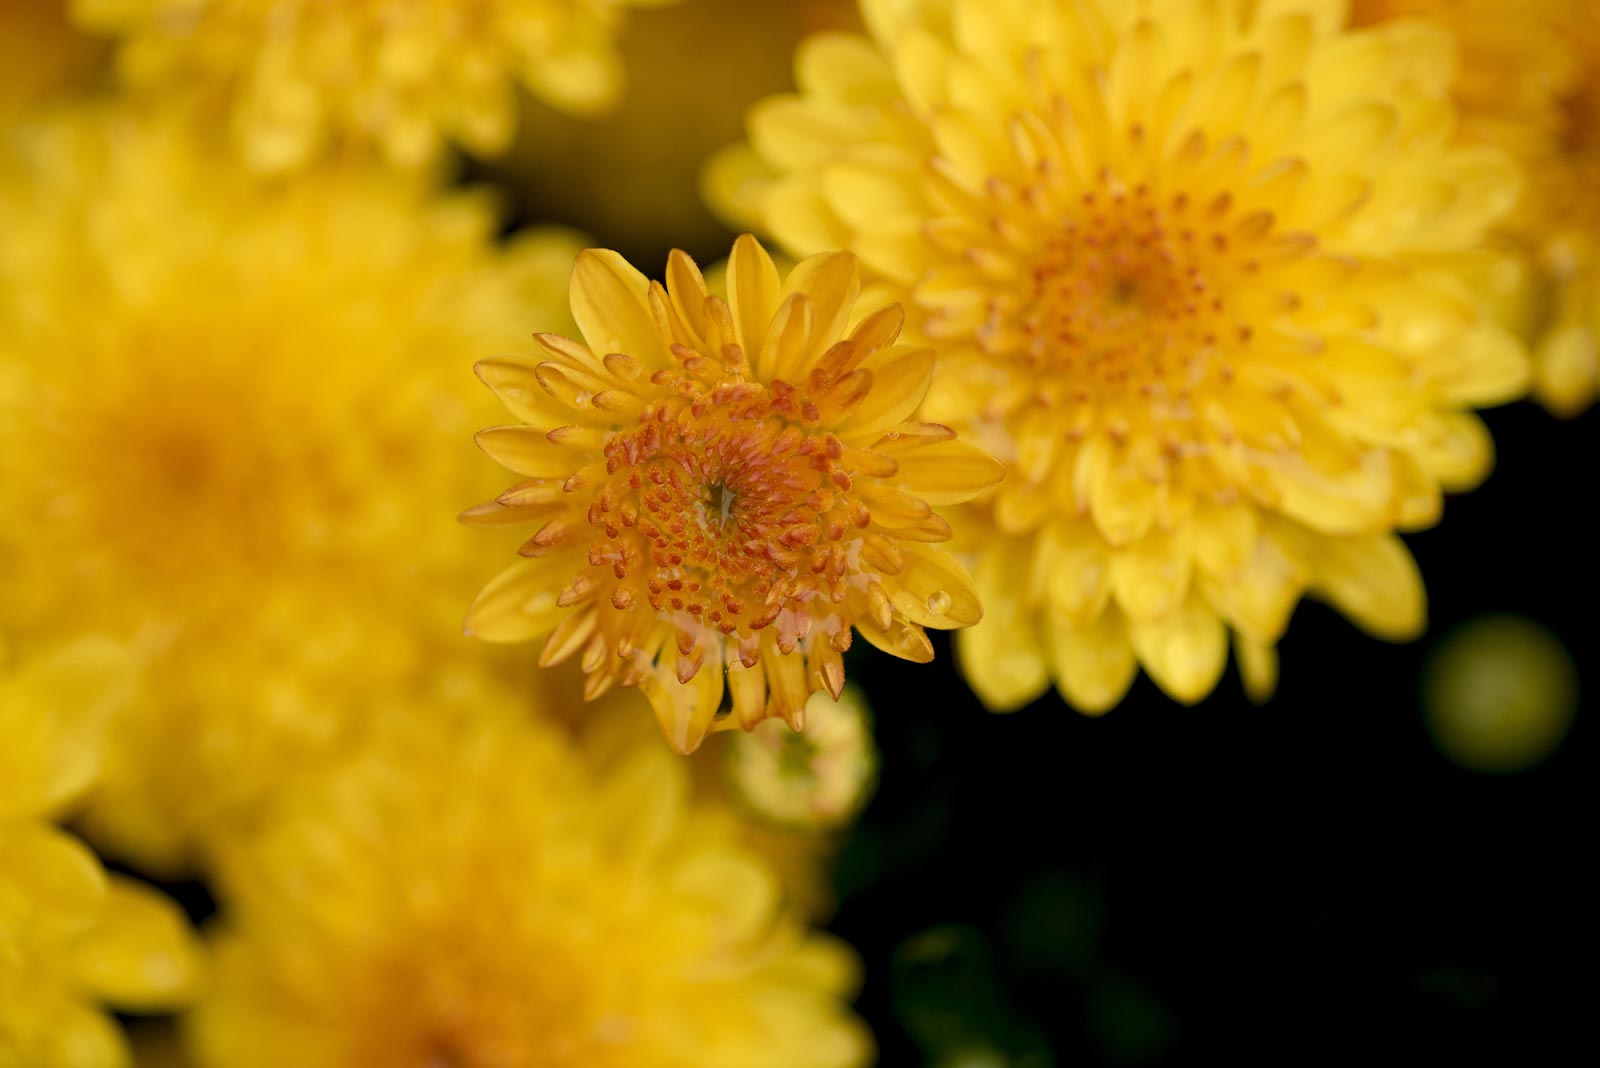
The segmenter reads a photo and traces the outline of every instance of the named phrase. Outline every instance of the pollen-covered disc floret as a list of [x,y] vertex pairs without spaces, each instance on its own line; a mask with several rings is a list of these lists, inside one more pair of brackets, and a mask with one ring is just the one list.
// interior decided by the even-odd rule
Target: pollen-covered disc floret
[[1512,301],[1513,320],[1536,340],[1535,392],[1558,415],[1573,415],[1592,404],[1600,387],[1600,199],[1595,192],[1600,186],[1600,7],[1591,0],[1542,0],[1534,5],[1518,0],[1353,0],[1349,17],[1354,25],[1375,25],[1402,19],[1423,19],[1452,35],[1458,52],[1452,91],[1460,116],[1459,135],[1463,140],[1500,147],[1516,160],[1526,179],[1517,209],[1498,228],[1504,245],[1532,267],[1521,299]]
[[1490,321],[1464,278],[1476,248],[1518,195],[1513,167],[1488,147],[1454,147],[1449,40],[1417,22],[1359,34],[1343,29],[1344,5],[1333,0],[868,0],[869,37],[818,35],[798,55],[799,94],[763,102],[750,115],[751,142],[716,159],[707,186],[719,203],[800,255],[829,247],[855,250],[876,293],[905,302],[909,334],[939,346],[942,364],[919,416],[950,425],[1009,464],[1006,481],[981,504],[951,517],[989,613],[958,642],[965,673],[990,705],[1009,708],[1035,697],[1053,677],[1068,700],[1090,711],[1117,703],[1141,662],[1168,693],[1189,702],[1209,693],[1222,672],[1231,628],[1252,689],[1271,688],[1275,645],[1302,593],[1321,594],[1369,629],[1389,637],[1414,633],[1424,618],[1420,581],[1395,531],[1432,524],[1444,490],[1472,486],[1490,467],[1490,443],[1470,408],[1511,398],[1526,384],[1525,356],[1511,335]]
[[628,9],[674,2],[669,0],[181,0],[73,0],[72,9],[82,27],[116,38],[120,71],[134,88],[220,99],[246,158],[261,169],[278,170],[299,166],[332,147],[375,145],[393,164],[414,165],[430,160],[447,140],[480,154],[505,150],[516,128],[517,92],[526,89],[558,109],[585,116],[606,110],[623,90],[622,66],[614,40]]
[[970,499],[999,479],[999,465],[942,426],[907,421],[927,390],[934,363],[931,351],[894,345],[902,323],[899,307],[884,308],[847,330],[859,285],[854,256],[822,254],[799,265],[784,283],[760,245],[746,237],[733,249],[727,301],[710,295],[696,266],[679,252],[669,261],[667,286],[650,283],[612,252],[586,251],[573,272],[573,310],[588,345],[540,334],[547,358],[485,360],[479,372],[524,424],[484,431],[478,441],[491,456],[529,478],[464,518],[481,523],[536,522],[542,524],[520,551],[530,559],[500,575],[480,596],[468,616],[468,631],[493,640],[519,640],[550,632],[540,661],[550,665],[580,653],[591,697],[618,683],[643,687],[675,748],[696,747],[723,704],[725,667],[733,723],[747,727],[772,714],[799,728],[808,694],[822,688],[837,696],[844,682],[842,658],[857,630],[882,649],[916,661],[933,656],[923,627],[960,627],[977,621],[980,609],[965,571],[937,546],[951,531],[930,505]]

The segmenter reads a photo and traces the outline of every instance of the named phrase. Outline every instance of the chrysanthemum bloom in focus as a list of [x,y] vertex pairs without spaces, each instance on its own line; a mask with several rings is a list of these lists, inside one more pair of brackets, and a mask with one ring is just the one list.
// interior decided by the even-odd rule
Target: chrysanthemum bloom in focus
[[179,910],[152,891],[128,878],[107,874],[91,851],[49,822],[77,799],[94,777],[100,755],[101,706],[127,678],[127,656],[105,642],[78,642],[18,669],[0,668],[0,1068],[123,1068],[130,1060],[122,1032],[102,1004],[133,1012],[170,1011],[184,1006],[198,992],[199,948]]
[[1534,266],[1528,304],[1519,315],[1536,340],[1535,390],[1540,399],[1556,414],[1573,415],[1592,404],[1600,384],[1600,31],[1600,5],[1583,0],[1353,0],[1350,19],[1359,26],[1406,18],[1423,18],[1452,34],[1458,47],[1454,92],[1463,140],[1504,148],[1521,166],[1526,184],[1516,211],[1501,225],[1500,233]]
[[987,623],[961,634],[957,648],[968,679],[991,708],[1018,707],[1054,682],[1079,709],[1100,712],[1120,700],[1141,663],[1167,694],[1189,703],[1210,692],[1224,668],[1231,627],[1248,687],[1261,695],[1275,683],[1275,645],[1302,593],[1320,595],[1376,635],[1405,639],[1423,627],[1425,598],[1412,559],[1394,532],[1434,524],[1443,492],[1473,486],[1491,467],[1491,442],[1470,408],[1513,398],[1527,382],[1526,356],[1512,337],[1488,320],[1453,270],[1517,196],[1515,172],[1495,150],[1451,147],[1450,44],[1442,34],[1417,24],[1358,34],[1339,29],[1343,4],[1310,0],[899,1],[866,4],[872,37],[814,37],[799,55],[800,95],[764,102],[751,114],[752,147],[717,160],[710,184],[793,251],[849,247],[887,298],[906,302],[910,331],[949,349],[920,416],[947,424],[1008,462],[1007,479],[983,506],[953,517],[987,610]]
[[485,430],[477,441],[494,459],[527,478],[462,518],[480,524],[539,523],[516,563],[486,587],[468,613],[467,632],[498,642],[547,636],[539,662],[546,667],[580,654],[591,699],[618,682],[644,690],[672,747],[687,754],[698,746],[723,705],[725,676],[732,712],[722,722],[747,728],[774,714],[800,730],[806,699],[818,689],[839,695],[854,630],[885,652],[923,663],[934,655],[924,627],[953,628],[974,624],[982,614],[968,574],[937,543],[950,537],[950,527],[930,506],[971,499],[1000,478],[1000,465],[941,426],[909,422],[933,375],[934,353],[895,344],[903,318],[898,306],[883,308],[849,328],[860,284],[856,259],[848,254],[820,254],[800,264],[783,280],[759,243],[745,236],[730,257],[727,301],[710,295],[696,265],[680,252],[670,257],[667,287],[647,280],[612,251],[586,250],[574,266],[570,301],[584,344],[552,334],[537,334],[544,358],[497,358],[479,364],[479,374],[522,423]]
[[624,77],[613,39],[628,8],[654,7],[674,0],[393,0],[384,3],[265,0],[74,0],[74,11],[82,26],[120,39],[119,65],[125,80],[138,89],[215,90],[226,102],[240,146],[253,166],[273,170],[299,166],[331,145],[373,144],[394,164],[413,165],[432,159],[448,139],[479,155],[505,150],[516,128],[516,91],[525,88],[561,110],[587,115],[605,111],[622,92]]
[[423,185],[379,172],[328,170],[262,188],[186,136],[186,128],[119,115],[76,116],[17,133],[0,168],[0,535],[0,629],[40,642],[100,630],[135,641],[148,663],[142,687],[112,727],[107,765],[89,820],[98,842],[156,867],[176,864],[183,849],[247,816],[260,794],[285,774],[342,742],[385,687],[414,688],[448,670],[447,651],[480,661],[482,650],[459,638],[460,591],[476,582],[479,542],[452,521],[460,500],[494,490],[496,467],[459,443],[496,410],[460,360],[525,338],[520,316],[543,305],[558,317],[575,244],[562,236],[498,252],[489,208],[469,194],[434,199]]
[[213,993],[196,1011],[192,1036],[200,1064],[220,1068],[422,1068],[434,1065],[494,1065],[506,1068],[853,1068],[869,1059],[870,1039],[846,1007],[857,967],[846,947],[803,928],[786,914],[771,872],[738,843],[729,811],[689,801],[689,769],[656,742],[582,752],[515,708],[479,703],[472,716],[401,715],[387,721],[392,735],[339,773],[286,800],[286,810],[259,841],[229,851],[221,880],[230,908],[216,936]]

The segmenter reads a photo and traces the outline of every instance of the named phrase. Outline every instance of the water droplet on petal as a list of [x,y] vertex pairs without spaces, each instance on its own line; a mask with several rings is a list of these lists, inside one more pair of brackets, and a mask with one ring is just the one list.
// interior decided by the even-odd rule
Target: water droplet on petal
[[951,607],[953,602],[951,596],[946,592],[939,589],[929,594],[926,602],[929,613],[936,615],[945,615]]

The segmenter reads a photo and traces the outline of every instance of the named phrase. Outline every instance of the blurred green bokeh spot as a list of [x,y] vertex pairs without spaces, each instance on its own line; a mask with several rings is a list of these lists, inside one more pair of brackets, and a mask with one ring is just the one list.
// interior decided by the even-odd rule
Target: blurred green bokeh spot
[[1557,750],[1571,728],[1578,702],[1578,669],[1562,642],[1543,625],[1523,616],[1495,614],[1476,617],[1451,630],[1435,646],[1423,668],[1422,702],[1428,728],[1437,746],[1449,759],[1465,769],[1492,774],[1507,774],[1532,768]]

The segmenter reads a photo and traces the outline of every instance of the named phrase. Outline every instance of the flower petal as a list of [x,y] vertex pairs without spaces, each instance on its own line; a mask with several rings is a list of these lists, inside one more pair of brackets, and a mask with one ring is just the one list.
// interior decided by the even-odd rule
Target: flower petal
[[653,370],[669,366],[669,358],[650,311],[648,301],[649,281],[620,255],[610,250],[590,249],[580,253],[574,266],[570,294],[572,313],[590,350],[599,354],[618,352],[632,356]]
[[572,450],[550,440],[546,431],[534,426],[512,425],[485,429],[475,436],[475,442],[490,458],[510,470],[527,477],[544,479],[565,478],[584,465],[585,458]]
[[1116,608],[1109,608],[1092,621],[1079,626],[1056,614],[1049,617],[1050,656],[1058,690],[1063,698],[1080,712],[1096,716],[1107,711],[1121,701],[1137,672],[1137,662],[1126,622]]
[[1409,640],[1419,635],[1426,626],[1426,598],[1421,577],[1410,553],[1398,536],[1385,535],[1369,537],[1316,539],[1310,574],[1313,591],[1325,598],[1359,626],[1375,636],[1396,641]]
[[1027,589],[1027,554],[1012,546],[999,547],[981,555],[973,573],[974,582],[985,607],[985,619],[956,635],[955,650],[964,677],[988,710],[999,712],[1011,711],[1030,703],[1049,688],[1050,678],[1041,622],[1023,600]]
[[109,891],[98,927],[82,942],[76,961],[78,978],[97,995],[121,1009],[142,1011],[171,1010],[191,1001],[199,992],[201,965],[200,946],[181,911],[173,903],[150,888],[124,877],[110,877]]
[[531,640],[551,630],[563,619],[569,610],[556,604],[559,593],[582,564],[581,559],[565,555],[522,560],[505,569],[485,586],[467,611],[463,633],[493,642],[517,642]]
[[528,357],[500,356],[479,361],[474,367],[476,374],[494,393],[512,416],[524,423],[546,430],[561,424],[566,419],[565,410],[540,383],[537,377],[537,367],[542,360]]
[[931,642],[922,628],[898,618],[894,619],[888,628],[882,629],[869,619],[861,617],[855,624],[856,631],[876,648],[902,659],[917,663],[928,663],[934,659],[934,651]]
[[896,575],[882,579],[895,609],[914,623],[937,629],[954,629],[975,624],[983,617],[983,611],[976,588],[966,570],[951,553],[935,545],[904,542],[898,545],[904,565]]
[[654,670],[641,680],[639,687],[651,704],[663,733],[671,747],[680,754],[687,755],[697,750],[710,728],[722,701],[725,674],[720,662],[704,662],[687,683],[679,682],[673,657],[664,652]]
[[934,352],[928,349],[905,350],[892,347],[870,357],[859,366],[872,375],[872,387],[856,408],[847,414],[835,429],[841,438],[851,442],[867,443],[911,417],[927,392],[933,376],[936,360]]
[[901,489],[934,505],[954,504],[972,500],[1000,482],[1005,474],[1004,465],[976,446],[957,439],[937,442],[896,454],[898,471],[891,481]]
[[816,255],[802,261],[790,273],[783,286],[780,301],[792,294],[803,293],[812,304],[812,327],[807,348],[799,365],[785,370],[798,382],[818,357],[843,337],[861,287],[860,269],[855,256],[849,253],[835,252]]
[[1128,621],[1135,651],[1151,676],[1168,695],[1185,704],[1197,702],[1213,690],[1225,667],[1228,647],[1227,633],[1220,617],[1197,596],[1191,596],[1180,609],[1160,620]]
[[782,288],[778,272],[770,256],[753,236],[745,233],[736,240],[728,262],[727,275],[728,300],[733,316],[735,336],[748,357],[753,359],[761,350],[779,306]]

